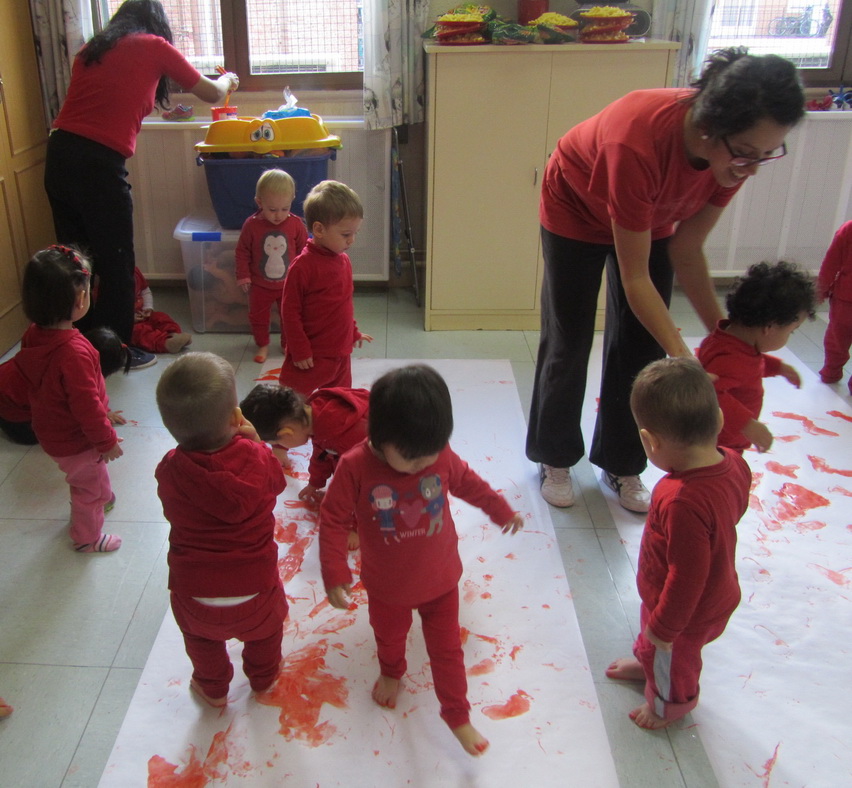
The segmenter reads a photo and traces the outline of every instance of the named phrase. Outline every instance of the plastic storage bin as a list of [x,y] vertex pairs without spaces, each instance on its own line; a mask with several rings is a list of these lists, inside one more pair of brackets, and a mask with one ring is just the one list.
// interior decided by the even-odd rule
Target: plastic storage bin
[[[250,332],[247,296],[235,282],[235,251],[239,236],[239,231],[221,227],[210,213],[200,213],[186,216],[179,221],[172,236],[180,242],[189,296],[193,327],[196,332]],[[277,330],[277,319],[273,316],[273,329]]]

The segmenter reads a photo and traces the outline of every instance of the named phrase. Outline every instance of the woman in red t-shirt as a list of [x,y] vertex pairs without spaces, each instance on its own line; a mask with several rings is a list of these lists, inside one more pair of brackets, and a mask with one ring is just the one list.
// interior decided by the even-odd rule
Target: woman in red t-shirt
[[162,5],[156,0],[125,0],[103,30],[92,38],[75,57],[68,93],[49,138],[46,157],[45,186],[51,207],[58,242],[87,249],[99,282],[99,299],[81,325],[84,330],[105,325],[116,331],[124,342],[130,345],[134,319],[134,257],[132,201],[124,162],[133,155],[142,120],[156,104],[165,109],[169,107],[169,78],[205,102],[219,102],[240,83],[236,75],[228,72],[214,81],[202,76],[172,44],[173,36]]
[[668,311],[674,273],[709,332],[722,316],[708,272],[702,245],[728,202],[758,166],[786,155],[785,136],[804,114],[804,96],[794,65],[775,55],[749,56],[744,48],[730,48],[711,55],[700,78],[690,88],[633,91],[567,132],[558,143],[545,172],[540,205],[542,248],[545,266],[541,300],[541,335],[526,445],[527,457],[541,464],[541,493],[554,506],[571,506],[574,496],[569,470],[585,453],[580,422],[602,270],[607,266],[607,299],[603,368],[599,407],[590,460],[601,468],[604,482],[617,492],[622,507],[645,513],[651,500],[639,477],[647,463],[629,407],[630,386],[638,371],[660,356],[691,356]]

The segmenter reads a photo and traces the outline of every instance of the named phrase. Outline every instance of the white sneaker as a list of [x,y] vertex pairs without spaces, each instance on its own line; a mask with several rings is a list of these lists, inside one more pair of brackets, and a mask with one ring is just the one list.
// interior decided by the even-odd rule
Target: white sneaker
[[627,510],[638,513],[648,513],[650,506],[650,493],[637,475],[631,476],[617,476],[602,470],[601,478],[604,483],[617,493],[620,504]]
[[540,470],[540,484],[541,494],[544,500],[555,507],[565,508],[573,505],[575,500],[573,486],[568,468],[558,468],[542,464]]

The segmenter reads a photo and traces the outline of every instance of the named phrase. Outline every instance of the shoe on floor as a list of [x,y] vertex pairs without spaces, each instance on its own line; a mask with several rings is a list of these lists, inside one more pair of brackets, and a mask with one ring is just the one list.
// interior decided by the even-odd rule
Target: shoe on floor
[[131,370],[138,370],[146,368],[156,364],[157,360],[156,355],[147,352],[137,347],[128,346],[128,350],[131,358],[129,368]]
[[114,492],[110,499],[104,506],[103,510],[105,515],[112,511],[114,507],[116,502],[116,497]]
[[617,476],[602,470],[601,478],[605,484],[617,493],[620,505],[630,511],[638,513],[647,513],[650,507],[650,493],[637,475],[629,476]]
[[543,464],[540,468],[540,486],[541,494],[544,500],[555,507],[564,508],[572,506],[576,500],[570,475],[569,468],[558,468]]
[[174,354],[179,353],[182,349],[190,344],[192,340],[192,336],[187,333],[177,333],[169,336],[164,342],[167,352]]

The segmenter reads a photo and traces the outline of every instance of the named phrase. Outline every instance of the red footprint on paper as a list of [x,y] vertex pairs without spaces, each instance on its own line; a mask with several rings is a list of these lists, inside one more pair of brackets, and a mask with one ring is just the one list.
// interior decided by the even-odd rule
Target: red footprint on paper
[[813,468],[818,471],[830,474],[835,474],[847,477],[852,477],[852,470],[834,468],[828,465],[824,459],[820,457],[812,455],[807,455],[808,459],[811,463]]
[[521,715],[529,711],[531,697],[524,691],[520,689],[514,693],[506,703],[498,705],[490,705],[483,708],[483,713],[491,719],[498,720],[502,720]]
[[807,433],[814,435],[820,435],[837,437],[838,433],[816,426],[814,421],[802,415],[793,413],[773,411],[773,416],[797,421],[801,422],[804,429]]
[[[209,785],[212,780],[221,781],[227,778],[231,769],[228,764],[230,744],[228,740],[231,730],[231,725],[224,731],[217,732],[214,736],[203,764],[198,755],[195,745],[189,745],[189,761],[178,774],[178,766],[170,763],[157,754],[148,760],[148,788],[203,788]],[[245,774],[247,765],[245,761],[241,761],[239,773]]]
[[780,498],[779,503],[773,507],[772,513],[777,521],[790,521],[800,519],[808,510],[830,505],[830,500],[800,485],[790,482],[784,484],[780,490],[772,491]]

